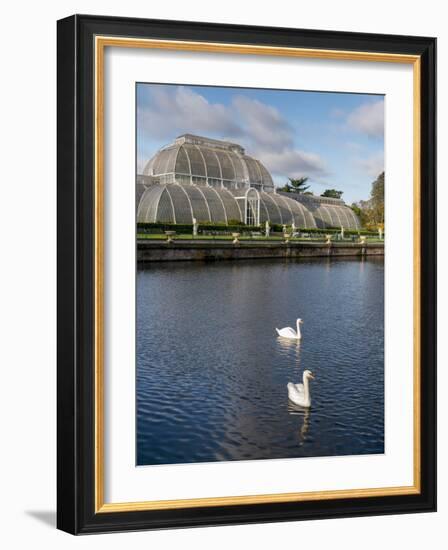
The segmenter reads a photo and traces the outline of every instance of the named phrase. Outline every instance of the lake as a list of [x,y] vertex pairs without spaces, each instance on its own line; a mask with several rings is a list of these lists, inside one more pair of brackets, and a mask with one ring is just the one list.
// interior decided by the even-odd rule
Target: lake
[[[258,260],[254,261],[154,263],[137,268],[137,464],[142,465],[384,453],[384,258],[371,257],[367,259]],[[302,382],[303,369],[311,369],[316,377],[311,383],[312,408],[308,410],[290,406],[287,394],[287,382]],[[303,319],[301,344],[276,337],[275,327],[294,326],[298,317]]]

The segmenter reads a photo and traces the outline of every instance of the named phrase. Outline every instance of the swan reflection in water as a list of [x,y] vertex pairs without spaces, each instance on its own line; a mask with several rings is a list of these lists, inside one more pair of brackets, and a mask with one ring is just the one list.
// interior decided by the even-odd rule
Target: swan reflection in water
[[306,434],[308,433],[310,424],[310,409],[301,407],[292,403],[288,400],[288,411],[290,415],[295,416],[299,419],[301,418],[301,422],[299,423],[298,438],[301,446],[305,441]]
[[[289,414],[297,416],[298,419],[301,419],[298,432],[299,440],[299,444],[303,444],[304,440],[309,428],[310,409],[305,408],[294,404],[288,398],[288,410]],[[300,352],[301,340],[296,340],[280,338],[277,338],[277,343],[281,354],[286,356],[290,361],[291,357],[295,357],[295,363],[297,367],[297,372],[300,372],[301,361],[300,358]]]
[[[310,408],[302,407],[293,403],[288,399],[288,413],[292,416],[296,416],[298,421],[298,439],[299,445],[303,445],[310,426]],[[301,340],[299,339],[296,340],[283,338],[276,338],[280,353],[288,358],[289,361],[294,356],[297,368],[296,372],[300,372],[301,360],[300,356]]]
[[297,366],[300,367],[300,353],[301,339],[296,339],[276,338],[277,342],[281,355],[285,356],[289,358],[294,354],[297,362]]

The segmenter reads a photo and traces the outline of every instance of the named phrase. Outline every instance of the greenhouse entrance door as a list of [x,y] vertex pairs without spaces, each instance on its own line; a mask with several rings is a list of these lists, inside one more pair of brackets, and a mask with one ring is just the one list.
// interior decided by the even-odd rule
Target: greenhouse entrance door
[[247,191],[245,198],[245,224],[252,226],[258,226],[260,222],[259,220],[260,204],[259,193],[254,189],[252,188]]

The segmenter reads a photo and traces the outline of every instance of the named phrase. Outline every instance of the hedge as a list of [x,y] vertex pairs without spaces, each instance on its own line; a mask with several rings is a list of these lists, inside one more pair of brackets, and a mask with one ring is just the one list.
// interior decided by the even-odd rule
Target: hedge
[[[180,234],[185,233],[192,234],[193,230],[193,224],[153,223],[137,223],[137,231],[140,233],[154,233],[158,231],[168,231],[173,230]],[[225,233],[240,232],[260,232],[261,228],[257,226],[250,226],[243,224],[228,225],[224,223],[199,223],[198,232],[219,231]]]
[[[225,223],[199,223],[198,234],[212,232],[230,233],[237,232],[241,233],[256,232],[261,232],[263,235],[265,230],[264,226],[249,226],[241,223],[239,224],[226,225]],[[193,234],[193,224],[155,223],[137,223],[137,233],[157,233],[167,231],[175,231],[179,234]],[[336,234],[341,232],[340,228],[297,228],[298,232],[310,234]],[[378,236],[377,232],[363,229],[357,230],[344,229],[344,235]],[[271,224],[270,228],[272,233],[283,233],[283,225],[279,224]],[[287,225],[288,231],[290,231],[291,226]]]

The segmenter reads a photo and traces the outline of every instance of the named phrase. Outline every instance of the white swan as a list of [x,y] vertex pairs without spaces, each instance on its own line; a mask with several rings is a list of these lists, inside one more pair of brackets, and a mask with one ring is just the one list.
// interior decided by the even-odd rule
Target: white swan
[[287,385],[288,393],[288,397],[291,402],[302,407],[311,407],[311,398],[309,384],[309,380],[315,378],[313,374],[310,370],[305,370],[303,374],[303,384],[294,384],[290,382]]
[[288,327],[280,329],[276,328],[276,330],[279,336],[284,338],[300,340],[301,338],[300,324],[304,323],[301,319],[297,319],[296,324],[297,331],[290,327]]

